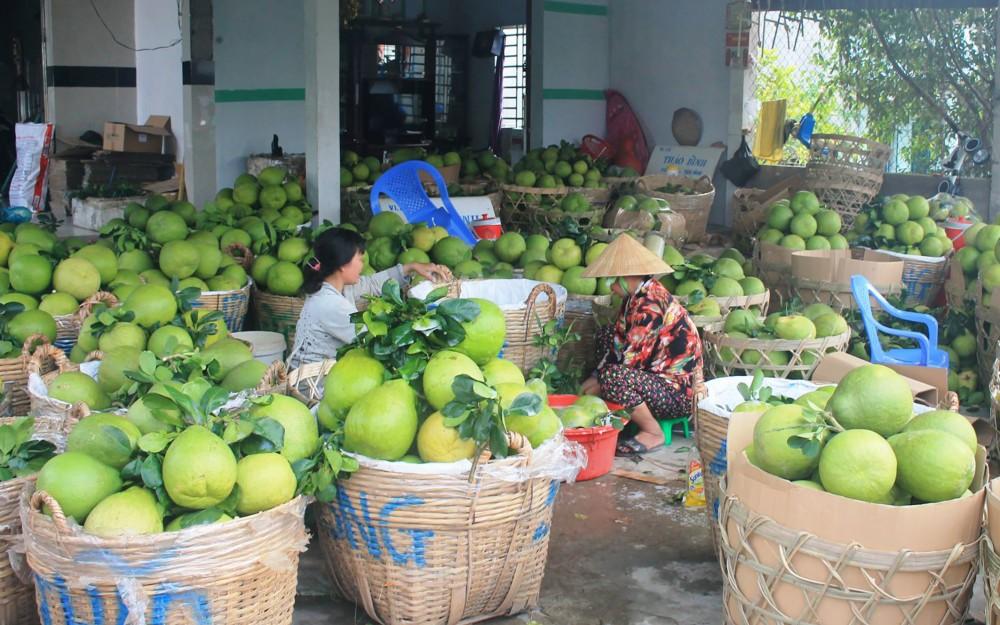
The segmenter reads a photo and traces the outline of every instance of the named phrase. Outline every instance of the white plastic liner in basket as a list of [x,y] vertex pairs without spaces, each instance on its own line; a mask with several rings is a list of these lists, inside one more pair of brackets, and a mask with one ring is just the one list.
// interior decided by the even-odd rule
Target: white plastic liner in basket
[[[33,372],[28,376],[28,390],[31,395],[42,398],[49,398],[48,389],[41,376]],[[100,360],[83,362],[79,366],[79,371],[86,374],[96,380],[97,378],[101,362]]]
[[[698,408],[724,418],[729,418],[733,408],[744,401],[737,386],[742,382],[748,386],[753,382],[753,376],[729,376],[714,379],[706,382],[707,397],[698,401]],[[763,385],[771,388],[773,393],[779,395],[795,399],[818,388],[832,385],[828,383],[821,384],[804,380],[795,380],[776,378],[765,378]],[[920,414],[934,409],[920,404],[914,404],[914,414]]]
[[939,264],[947,262],[948,258],[946,257],[935,257],[911,254],[904,253],[886,250],[875,250],[875,251],[899,258],[902,260],[910,260],[923,262],[931,264]]
[[[516,310],[524,307],[529,296],[534,288],[543,283],[538,281],[523,279],[494,279],[486,280],[461,281],[460,298],[479,298],[488,300],[496,304],[503,310]],[[423,299],[434,289],[443,285],[423,282],[410,289],[410,296]],[[568,297],[568,292],[563,286],[551,283],[546,283],[552,288],[556,295],[557,303],[565,305]],[[549,305],[547,293],[542,292],[538,297],[535,303],[536,309],[542,309]]]

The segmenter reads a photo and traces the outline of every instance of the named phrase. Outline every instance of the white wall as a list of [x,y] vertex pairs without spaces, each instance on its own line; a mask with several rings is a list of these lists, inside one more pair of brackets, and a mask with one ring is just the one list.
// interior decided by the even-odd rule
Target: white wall
[[[651,144],[675,144],[671,129],[673,111],[684,106],[700,113],[704,127],[701,145],[708,146],[718,141],[729,144],[730,107],[740,105],[730,97],[730,74],[741,70],[726,68],[724,61],[725,12],[727,0],[610,0],[610,87],[623,93],[641,121]],[[718,223],[725,221],[724,206],[728,198],[724,178],[717,176],[715,180],[717,191],[712,221]]]
[[[71,73],[79,66],[135,68],[135,53],[115,43],[94,12],[90,3],[77,0],[43,0],[44,60],[46,68],[60,67]],[[103,131],[103,122],[110,120],[132,122],[136,120],[136,89],[132,87],[100,86],[56,87],[47,78],[45,112],[47,121],[54,122],[57,137],[76,138],[86,130]],[[133,0],[101,0],[97,4],[109,28],[122,43],[134,47]]]
[[[136,114],[138,121],[143,122],[151,115],[170,115],[174,137],[171,146],[178,162],[185,162],[185,136],[184,91],[182,87],[182,55],[181,26],[178,21],[177,6],[175,0],[135,0],[135,37],[136,91]],[[143,48],[162,48],[153,50],[143,50]]]
[[[303,41],[304,23],[304,9],[302,0],[277,3],[273,0],[213,0],[214,15],[216,100],[214,117],[216,132],[216,167],[219,186],[229,186],[238,174],[244,171],[246,158],[250,153],[269,152],[272,134],[278,134],[282,147],[288,152],[305,152],[305,108],[304,97],[275,94],[274,89],[304,90],[306,81]],[[295,100],[225,101],[227,92],[238,98],[265,97],[295,97]]]

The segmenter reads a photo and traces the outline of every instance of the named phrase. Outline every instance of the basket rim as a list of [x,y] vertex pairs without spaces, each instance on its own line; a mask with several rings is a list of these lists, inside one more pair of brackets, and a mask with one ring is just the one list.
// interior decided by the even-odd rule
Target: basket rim
[[800,340],[747,338],[732,338],[720,331],[706,330],[705,339],[712,343],[728,347],[742,347],[746,349],[759,349],[763,347],[769,347],[769,351],[786,351],[798,349],[818,349],[828,345],[850,340],[852,332],[849,328],[848,331],[840,334],[826,337]]

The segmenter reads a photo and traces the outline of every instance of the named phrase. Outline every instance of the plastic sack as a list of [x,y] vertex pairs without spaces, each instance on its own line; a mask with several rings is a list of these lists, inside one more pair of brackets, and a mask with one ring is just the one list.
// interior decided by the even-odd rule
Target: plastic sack
[[28,123],[18,123],[15,128],[17,157],[15,170],[10,187],[10,204],[15,207],[24,206],[35,212],[41,211],[44,206],[47,194],[47,175],[53,131],[53,124],[47,123],[36,124]]
[[727,180],[739,187],[744,187],[757,174],[760,169],[760,165],[754,156],[746,140],[745,134],[741,140],[741,144],[733,155],[721,165],[720,169]]

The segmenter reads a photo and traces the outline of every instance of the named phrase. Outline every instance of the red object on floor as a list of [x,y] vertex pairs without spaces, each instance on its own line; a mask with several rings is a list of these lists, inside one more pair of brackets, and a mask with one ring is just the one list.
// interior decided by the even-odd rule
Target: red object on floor
[[[567,439],[579,443],[586,449],[588,458],[587,465],[577,474],[576,481],[587,481],[607,474],[613,466],[619,430],[611,426],[594,426],[596,427],[564,429],[564,434]],[[549,406],[553,408],[564,408],[573,404],[579,396],[573,395],[549,395],[548,400]],[[622,409],[621,405],[606,402],[610,410],[614,411]]]
[[606,104],[606,129],[605,140],[616,150],[616,157],[613,164],[634,169],[642,176],[651,153],[639,120],[623,95],[615,90],[605,90]]

